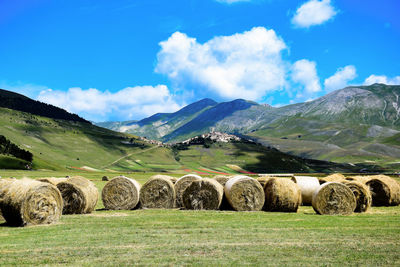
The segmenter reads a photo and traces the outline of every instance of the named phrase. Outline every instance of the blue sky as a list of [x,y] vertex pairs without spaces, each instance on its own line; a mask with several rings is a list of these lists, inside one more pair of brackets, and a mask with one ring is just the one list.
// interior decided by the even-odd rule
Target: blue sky
[[0,0],[0,87],[27,95],[36,99],[59,106],[93,121],[140,119],[158,112],[172,112],[189,103],[207,97],[220,101],[242,98],[277,106],[310,100],[349,85],[370,84],[376,82],[400,84],[400,1],[394,0],[243,0],[182,0],[178,1],[150,0],[93,1],[85,0],[52,1],[48,0]]

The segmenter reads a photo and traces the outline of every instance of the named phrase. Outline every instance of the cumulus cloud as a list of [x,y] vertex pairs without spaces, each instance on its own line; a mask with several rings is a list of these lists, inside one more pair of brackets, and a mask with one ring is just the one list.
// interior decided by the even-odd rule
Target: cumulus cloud
[[331,4],[331,0],[320,0],[322,1],[314,0],[310,0],[302,5],[297,9],[295,14],[291,21],[294,26],[301,28],[307,28],[311,26],[318,25],[322,24],[331,19],[338,13]]
[[376,83],[381,83],[389,85],[400,85],[400,76],[395,76],[397,77],[390,78],[384,75],[370,75],[364,82],[365,85],[370,85]]
[[37,99],[40,101],[48,103],[65,109],[72,113],[76,113],[90,120],[99,121],[108,120],[113,115],[112,119],[126,120],[131,119],[138,119],[159,112],[172,112],[177,110],[182,107],[175,102],[166,85],[158,85],[156,86],[144,86],[128,87],[116,92],[102,91],[92,88],[85,90],[78,88],[71,88],[66,91],[61,91],[49,89],[41,91]]
[[286,84],[285,78],[287,63],[282,60],[282,52],[287,48],[285,42],[272,30],[268,30],[262,27],[256,27],[248,31],[228,36],[217,36],[203,44],[181,32],[176,32],[167,40],[160,43],[161,49],[157,55],[158,61],[155,71],[167,75],[176,87],[184,88],[194,84],[210,93],[226,99],[237,98],[244,98],[252,100],[260,99],[266,92],[278,90],[284,88]]
[[319,78],[317,74],[316,63],[305,59],[297,61],[292,65],[291,72],[291,79],[296,83],[301,84],[304,88],[304,92],[297,92],[297,97],[302,98],[306,96],[310,96],[321,91],[321,88]]
[[349,65],[338,69],[335,74],[328,78],[324,81],[325,90],[328,91],[332,91],[337,89],[341,89],[347,86],[349,82],[355,79],[357,75],[356,73],[356,69],[353,65]]

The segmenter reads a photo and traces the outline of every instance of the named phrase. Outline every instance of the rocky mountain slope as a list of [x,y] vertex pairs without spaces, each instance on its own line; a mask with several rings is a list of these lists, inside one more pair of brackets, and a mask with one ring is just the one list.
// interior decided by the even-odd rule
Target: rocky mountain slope
[[188,106],[196,106],[204,102],[209,103],[206,107],[181,118],[180,111],[170,114],[158,114],[133,124],[120,126],[119,131],[127,132],[167,142],[178,142],[209,131],[217,131],[248,135],[267,145],[278,147],[284,151],[305,157],[339,161],[362,162],[367,161],[376,162],[380,161],[395,162],[400,156],[400,86],[392,86],[381,84],[376,84],[369,86],[354,86],[335,91],[312,101],[276,108],[240,99],[228,102],[218,103],[208,99],[196,102]]

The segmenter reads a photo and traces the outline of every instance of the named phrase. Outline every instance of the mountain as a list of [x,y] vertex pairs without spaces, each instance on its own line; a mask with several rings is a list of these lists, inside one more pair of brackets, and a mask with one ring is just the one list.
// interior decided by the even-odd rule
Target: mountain
[[[141,136],[151,139],[161,140],[164,136],[172,132],[188,122],[195,118],[200,114],[210,108],[218,104],[216,102],[207,98],[191,104],[174,113],[158,113],[150,117],[144,119],[137,122],[131,122],[121,123],[121,125],[116,128],[105,127],[107,128],[115,130],[122,132],[130,133]],[[96,124],[100,126],[102,124]]]
[[[168,172],[193,172],[204,175],[262,172],[305,172],[358,171],[365,167],[304,159],[281,152],[274,148],[268,147],[234,136],[214,132],[183,143],[172,145],[155,144],[143,138],[102,128],[85,122],[55,119],[7,108],[0,108],[0,124],[2,144],[1,148],[7,155],[0,155],[0,168],[6,168],[23,169],[28,167],[34,169],[59,170],[64,172],[85,171],[103,171]],[[158,121],[162,116],[168,125],[186,124],[182,121],[190,121],[201,113],[208,112],[218,120],[231,115],[231,105],[236,110],[243,110],[257,104],[241,100],[223,104],[218,104],[208,98],[173,114],[159,114],[146,121]],[[29,150],[30,158],[21,157],[21,152],[28,154]],[[37,101],[36,105],[43,105]],[[203,128],[209,126],[205,123]],[[9,149],[11,144],[14,149]]]
[[114,121],[96,122],[92,122],[96,125],[100,127],[105,128],[116,131],[120,131],[120,128],[125,125],[130,124],[136,123],[138,121],[136,120],[130,120],[128,121]]
[[55,119],[59,119],[80,122],[91,123],[75,114],[71,114],[63,109],[44,103],[34,100],[20,94],[9,91],[0,88],[0,107],[26,112],[33,114]]
[[134,124],[129,128],[120,127],[119,131],[124,131],[154,139],[172,143],[184,140],[196,135],[212,131],[218,131],[248,136],[268,146],[274,146],[285,152],[302,157],[341,162],[369,162],[375,164],[392,164],[396,165],[400,156],[400,86],[393,86],[381,84],[375,84],[368,86],[353,86],[335,91],[312,101],[285,106],[277,108],[240,99],[217,104],[213,101],[208,107],[195,113],[183,120],[179,120],[179,111],[174,113],[174,119],[181,122],[180,124],[168,124],[170,114],[157,114]]

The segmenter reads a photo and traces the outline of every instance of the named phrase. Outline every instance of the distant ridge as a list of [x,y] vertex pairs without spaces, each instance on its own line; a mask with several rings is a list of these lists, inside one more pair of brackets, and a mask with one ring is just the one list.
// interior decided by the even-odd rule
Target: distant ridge
[[9,91],[0,88],[0,107],[21,111],[37,115],[54,119],[59,119],[78,122],[91,123],[75,114],[70,113],[65,110],[49,104],[43,103],[39,101],[34,100],[20,94]]
[[[233,134],[250,138],[267,146],[272,146],[284,152],[303,157],[340,162],[364,162],[377,164],[393,162],[389,164],[400,167],[400,102],[400,85],[373,84],[368,86],[350,86],[327,94],[311,101],[279,107],[274,107],[240,99],[227,102],[218,103],[212,100],[203,100],[193,103],[174,113],[166,114],[158,114],[129,125],[122,125],[117,130],[169,143],[177,143],[195,136],[215,131]],[[192,110],[192,107],[200,107],[188,115],[182,116],[184,110]]]

